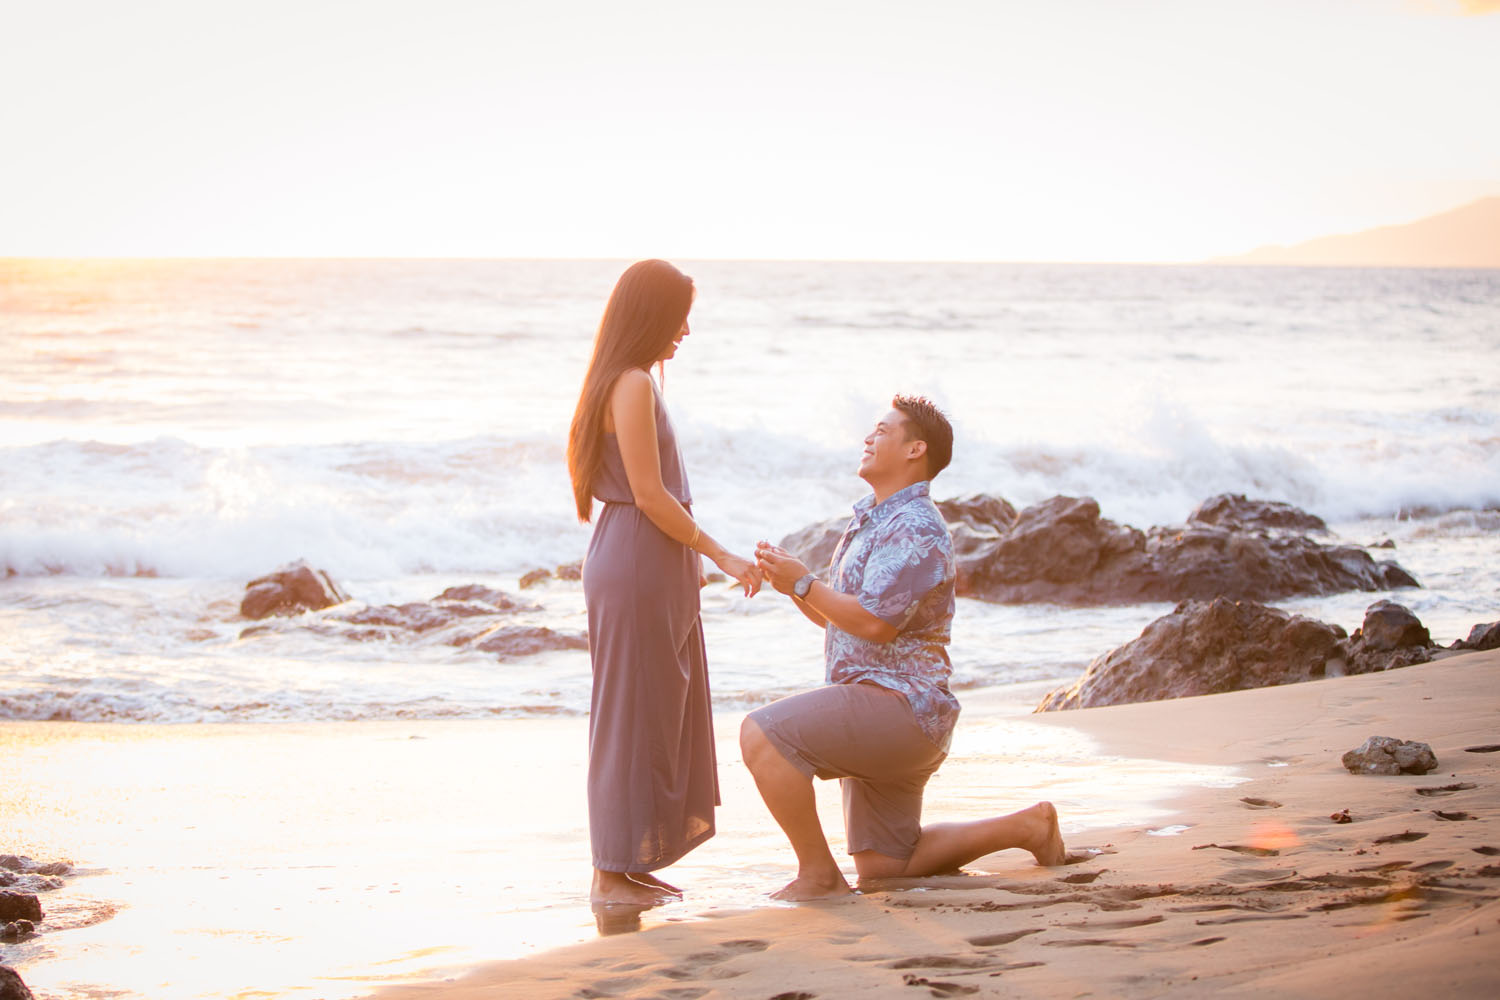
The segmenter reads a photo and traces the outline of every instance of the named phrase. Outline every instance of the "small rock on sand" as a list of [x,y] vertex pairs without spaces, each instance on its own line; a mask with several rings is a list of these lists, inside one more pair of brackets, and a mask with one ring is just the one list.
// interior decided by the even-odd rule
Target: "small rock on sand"
[[1438,767],[1437,759],[1429,744],[1380,736],[1371,736],[1359,747],[1342,755],[1342,763],[1353,774],[1394,775],[1403,773],[1424,774]]

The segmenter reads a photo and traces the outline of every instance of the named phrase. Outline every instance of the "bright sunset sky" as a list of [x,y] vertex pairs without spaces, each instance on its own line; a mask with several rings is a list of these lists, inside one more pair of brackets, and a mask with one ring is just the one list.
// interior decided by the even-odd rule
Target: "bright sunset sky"
[[1500,0],[741,0],[489,0],[184,0],[38,0],[8,5],[0,29],[0,255],[110,255],[847,258],[1035,260],[1186,260],[1413,219],[1500,192]]

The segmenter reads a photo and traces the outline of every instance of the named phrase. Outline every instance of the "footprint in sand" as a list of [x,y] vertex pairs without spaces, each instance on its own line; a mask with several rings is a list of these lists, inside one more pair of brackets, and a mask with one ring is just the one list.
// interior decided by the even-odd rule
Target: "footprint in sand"
[[752,939],[737,939],[720,942],[715,949],[693,953],[687,956],[677,965],[657,970],[660,975],[679,981],[699,977],[718,979],[734,978],[744,974],[744,970],[733,970],[718,968],[719,964],[740,955],[764,951],[770,947],[769,942]]
[[600,1000],[625,995],[635,995],[636,988],[643,984],[642,977],[620,977],[612,979],[601,980],[588,987],[583,987],[576,991],[576,996],[589,1000]]
[[995,947],[1011,943],[1023,937],[1040,932],[1043,928],[1029,928],[1011,932],[979,936],[967,939],[967,943],[979,947]]
[[1452,811],[1432,810],[1433,813],[1438,819],[1446,821],[1461,821],[1476,820],[1479,818],[1463,811]]
[[988,968],[994,964],[994,960],[987,956],[943,955],[928,955],[903,959],[888,963],[885,967],[892,969],[971,969]]
[[817,995],[809,992],[801,991],[790,991],[781,993],[769,998],[769,1000],[815,1000]]
[[1235,884],[1244,884],[1265,882],[1289,878],[1296,874],[1296,869],[1286,868],[1267,869],[1261,868],[1242,868],[1223,871],[1217,877],[1222,881]]
[[1210,843],[1211,844],[1198,845],[1191,848],[1193,851],[1211,848],[1215,848],[1252,856],[1261,857],[1279,856],[1279,849],[1263,848],[1245,845],[1229,844],[1225,845]]
[[1196,920],[1195,924],[1202,926],[1216,926],[1261,921],[1306,919],[1306,914],[1253,913],[1241,915]]
[[1403,843],[1410,842],[1422,839],[1429,835],[1425,832],[1418,832],[1409,830],[1398,834],[1394,834],[1376,838],[1373,843],[1377,845],[1395,843]]
[[1424,897],[1424,891],[1418,886],[1409,886],[1364,896],[1353,896],[1343,900],[1315,905],[1308,908],[1309,912],[1329,912],[1367,905],[1381,905],[1404,902],[1420,902]]
[[1160,914],[1142,918],[1098,921],[1082,921],[1060,925],[1072,929],[1125,929],[1162,923],[1166,918]]
[[1489,856],[1500,855],[1500,848],[1489,846],[1481,846],[1472,848],[1474,852]]
[[1081,939],[1077,940],[1069,940],[1047,941],[1042,942],[1043,946],[1064,947],[1108,946],[1126,948],[1135,948],[1136,944],[1124,941],[1104,939]]
[[979,992],[979,987],[954,983],[933,981],[917,976],[908,974],[902,978],[906,986],[928,987],[931,995],[937,997],[947,997],[973,994]]
[[1484,745],[1474,746],[1464,748],[1465,752],[1476,753],[1487,753],[1500,752],[1500,744],[1488,744]]
[[1466,782],[1460,782],[1442,786],[1433,786],[1418,788],[1414,790],[1417,794],[1427,796],[1438,796],[1451,794],[1460,791],[1471,790],[1477,788],[1477,784]]
[[1238,800],[1249,808],[1258,809],[1268,809],[1281,808],[1282,804],[1273,800],[1251,797],[1244,797]]
[[1428,873],[1445,870],[1453,866],[1454,862],[1449,860],[1437,860],[1423,864],[1414,866],[1407,870],[1416,873]]
[[1085,884],[1089,884],[1095,881],[1109,869],[1102,869],[1098,872],[1078,873],[1058,879],[1059,882],[1075,885]]

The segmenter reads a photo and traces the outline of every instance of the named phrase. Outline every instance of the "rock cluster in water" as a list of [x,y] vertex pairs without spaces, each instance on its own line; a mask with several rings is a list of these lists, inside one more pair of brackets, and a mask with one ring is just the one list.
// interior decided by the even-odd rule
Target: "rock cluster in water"
[[582,560],[559,565],[555,569],[539,568],[529,571],[520,578],[519,585],[522,589],[529,589],[539,585],[550,579],[556,579],[566,581],[577,581],[582,579]]
[[[393,605],[369,605],[351,610],[334,612],[293,626],[321,634],[341,636],[356,641],[421,639],[472,649],[510,659],[556,649],[587,649],[587,635],[514,622],[515,614],[542,610],[538,605],[493,588],[475,584],[450,588],[428,601]],[[284,576],[296,586],[307,587],[309,578],[326,583],[328,590],[340,596],[338,601],[325,604],[324,608],[349,601],[323,571],[297,563],[289,574],[284,570],[247,585],[250,592]],[[284,628],[267,623],[246,628],[241,633],[242,639]],[[300,610],[319,610],[310,605]]]
[[17,972],[12,967],[0,965],[0,1000],[35,1000],[34,995],[25,984]]
[[[73,867],[65,862],[39,863],[28,857],[11,854],[0,854],[0,942],[23,941],[38,934],[37,925],[43,921],[45,914],[38,895],[63,886],[62,877],[71,873]],[[13,985],[3,974],[4,967],[0,967],[0,1000],[12,995],[30,997],[29,993],[6,993]],[[24,989],[17,975],[13,981]]]
[[[1001,498],[979,494],[937,504],[954,537],[958,594],[1003,604],[1044,602],[1073,605],[1103,605],[1214,599],[1265,601],[1354,590],[1376,591],[1420,585],[1394,561],[1374,559],[1361,547],[1323,542],[1309,536],[1328,532],[1324,521],[1291,505],[1226,494],[1204,501],[1182,525],[1141,530],[1104,519],[1094,499],[1059,496],[1019,511]],[[807,527],[781,541],[783,546],[814,568],[824,571],[847,519],[840,518]]]
[[1437,768],[1438,761],[1429,744],[1380,736],[1371,736],[1360,747],[1342,754],[1342,765],[1352,773],[1370,775],[1425,774]]
[[1432,645],[1426,628],[1404,607],[1382,599],[1368,607],[1362,626],[1350,635],[1342,628],[1253,602],[1217,598],[1209,602],[1185,601],[1146,627],[1138,638],[1095,659],[1076,682],[1048,693],[1037,708],[1046,711],[1169,699],[1293,683],[1317,678],[1387,670],[1424,662],[1449,653]]
[[1476,651],[1500,648],[1500,621],[1488,623],[1476,624],[1465,639],[1455,641],[1449,648],[1457,650],[1467,650]]
[[302,561],[298,561],[250,582],[241,603],[240,614],[247,619],[258,620],[275,615],[292,615],[311,610],[319,610],[345,602],[349,599],[333,582],[326,572],[312,568]]

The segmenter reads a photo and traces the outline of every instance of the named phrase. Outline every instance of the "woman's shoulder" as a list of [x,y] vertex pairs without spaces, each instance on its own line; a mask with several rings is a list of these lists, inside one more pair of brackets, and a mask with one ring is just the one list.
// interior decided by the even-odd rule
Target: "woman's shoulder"
[[631,368],[619,375],[611,388],[611,398],[632,403],[649,400],[654,403],[655,397],[655,382],[646,370],[638,368]]

